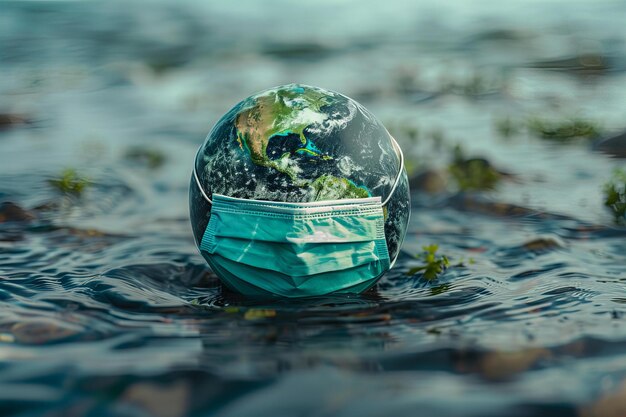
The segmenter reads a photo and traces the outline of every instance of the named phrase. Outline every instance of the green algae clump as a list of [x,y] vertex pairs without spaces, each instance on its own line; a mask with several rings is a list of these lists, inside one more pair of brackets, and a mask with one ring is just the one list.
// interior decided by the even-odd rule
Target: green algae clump
[[461,191],[489,190],[494,188],[501,179],[503,175],[495,169],[487,160],[480,158],[466,158],[460,146],[457,146],[454,151],[454,159],[453,163],[449,165],[448,170],[452,177],[455,181]]
[[616,223],[622,225],[626,225],[626,169],[616,169],[612,178],[605,184],[603,189],[605,198],[604,205],[613,213]]
[[61,172],[58,178],[48,180],[48,183],[54,188],[66,194],[81,195],[84,191],[91,183],[87,178],[81,175],[73,168],[67,168]]
[[568,119],[560,121],[555,121],[538,118],[530,118],[527,123],[528,130],[533,134],[543,139],[561,142],[565,142],[578,139],[592,139],[600,135],[601,131],[600,127],[594,122],[580,118]]
[[422,271],[423,278],[429,281],[433,281],[434,280],[449,267],[450,263],[448,258],[445,255],[437,256],[438,246],[439,245],[433,244],[427,246],[423,246],[424,253],[417,255],[417,258],[423,261],[423,265],[412,268],[406,274],[412,276]]

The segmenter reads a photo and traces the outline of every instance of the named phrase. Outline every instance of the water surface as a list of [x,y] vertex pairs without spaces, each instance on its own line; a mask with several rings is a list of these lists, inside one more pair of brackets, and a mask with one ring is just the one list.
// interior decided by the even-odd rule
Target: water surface
[[[626,229],[617,226],[603,204],[602,185],[625,160],[595,151],[588,140],[554,144],[522,130],[505,139],[494,126],[498,120],[549,117],[559,120],[580,117],[598,122],[607,136],[626,128],[626,34],[623,30],[626,8],[623,2],[515,2],[432,5],[427,2],[318,2],[302,5],[274,0],[266,2],[202,3],[3,2],[0,9],[0,111],[15,116],[0,130],[0,201],[7,202],[0,211],[0,405],[2,415],[221,416],[543,416],[619,416],[626,405]],[[290,301],[247,300],[223,290],[196,250],[188,221],[187,188],[195,151],[215,121],[236,102],[260,89],[289,82],[299,82],[337,90],[360,101],[386,124],[404,148],[414,177],[413,210],[404,250],[395,268],[371,291],[359,296]],[[490,191],[457,192],[453,182],[429,194],[416,178],[427,169],[445,172],[454,144],[461,144],[468,155],[484,157],[500,170],[512,174]],[[421,262],[414,257],[426,244],[437,244],[453,265],[433,283],[405,273]],[[81,196],[64,195],[48,183],[69,166],[91,181]]]

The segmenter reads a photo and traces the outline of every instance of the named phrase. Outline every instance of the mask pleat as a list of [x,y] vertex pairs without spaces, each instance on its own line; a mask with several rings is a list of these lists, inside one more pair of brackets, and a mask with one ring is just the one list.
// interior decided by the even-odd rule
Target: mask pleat
[[375,279],[381,276],[389,267],[389,259],[384,232],[384,218],[379,199],[343,200],[326,204],[316,203],[312,205],[293,203],[283,205],[255,200],[242,200],[215,195],[209,224],[202,239],[201,250],[217,274],[233,288],[248,293],[251,288],[291,297],[326,294],[337,291],[346,291],[366,288]]
[[230,287],[240,292],[249,294],[256,288],[259,294],[268,293],[288,297],[318,296],[338,292],[359,292],[368,287],[384,273],[388,267],[388,262],[375,262],[362,267],[356,267],[349,270],[331,272],[301,277],[294,277],[261,268],[245,266],[217,255],[207,259],[214,270]]

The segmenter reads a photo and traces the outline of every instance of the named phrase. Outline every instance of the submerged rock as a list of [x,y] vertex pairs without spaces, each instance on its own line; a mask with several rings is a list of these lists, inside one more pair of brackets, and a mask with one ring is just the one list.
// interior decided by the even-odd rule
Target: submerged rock
[[30,123],[28,119],[24,116],[17,114],[0,113],[0,130],[8,129],[17,125]]
[[483,352],[472,350],[460,350],[453,355],[455,367],[459,372],[466,373],[475,373],[487,381],[496,382],[508,381],[514,379],[523,373],[540,365],[542,361],[550,360],[553,356],[550,350],[543,348],[531,348],[512,351],[499,350]]
[[3,202],[0,206],[0,223],[9,222],[26,222],[34,220],[36,218],[35,215],[16,204],[11,202]]
[[606,154],[620,158],[626,158],[626,131],[624,131],[619,134],[610,137],[604,138],[594,143],[593,148]]
[[140,382],[131,386],[123,393],[122,398],[123,402],[134,406],[150,415],[160,417],[171,417],[185,415],[189,412],[191,393],[191,388],[187,381],[179,380],[169,384],[159,384],[147,382]]
[[546,219],[570,219],[569,217],[557,214],[552,214],[513,204],[503,202],[491,201],[485,198],[476,195],[465,193],[460,193],[445,201],[445,205],[461,211],[472,212],[495,217],[518,217],[531,216],[535,218]]
[[59,341],[75,336],[83,332],[82,327],[65,322],[47,318],[39,318],[37,319],[28,319],[14,324],[11,328],[11,332],[15,338],[16,342],[27,344],[41,344]]
[[580,417],[621,417],[626,415],[626,382],[623,382],[619,388],[602,396],[594,402],[580,409]]
[[503,179],[513,177],[513,175],[503,171],[496,169],[490,161],[484,158],[476,157],[467,157],[461,147],[458,144],[454,150],[454,160],[448,167],[448,171],[460,191],[470,191],[489,190],[494,189],[499,182]]
[[529,241],[523,244],[522,248],[527,251],[537,253],[550,251],[555,249],[565,247],[564,243],[558,239],[554,237],[541,237]]
[[428,193],[439,193],[445,191],[448,183],[445,173],[435,170],[426,170],[413,175],[409,178],[410,189],[424,191]]

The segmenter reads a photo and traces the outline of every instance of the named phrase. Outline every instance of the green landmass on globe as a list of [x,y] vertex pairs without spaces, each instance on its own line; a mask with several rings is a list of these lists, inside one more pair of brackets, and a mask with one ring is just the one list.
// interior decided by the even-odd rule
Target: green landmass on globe
[[302,146],[293,152],[331,161],[332,156],[322,153],[311,139],[306,136],[305,129],[311,125],[323,123],[328,117],[322,108],[332,103],[332,97],[325,91],[301,86],[292,85],[266,91],[250,98],[235,118],[238,145],[249,152],[252,162],[260,166],[272,168],[289,176],[295,186],[312,187],[316,200],[370,197],[371,193],[363,186],[358,186],[348,179],[324,174],[313,180],[304,179],[299,176],[301,170],[291,158],[292,152],[285,152],[276,160],[272,160],[267,154],[268,145],[271,140],[293,134],[298,135]]

